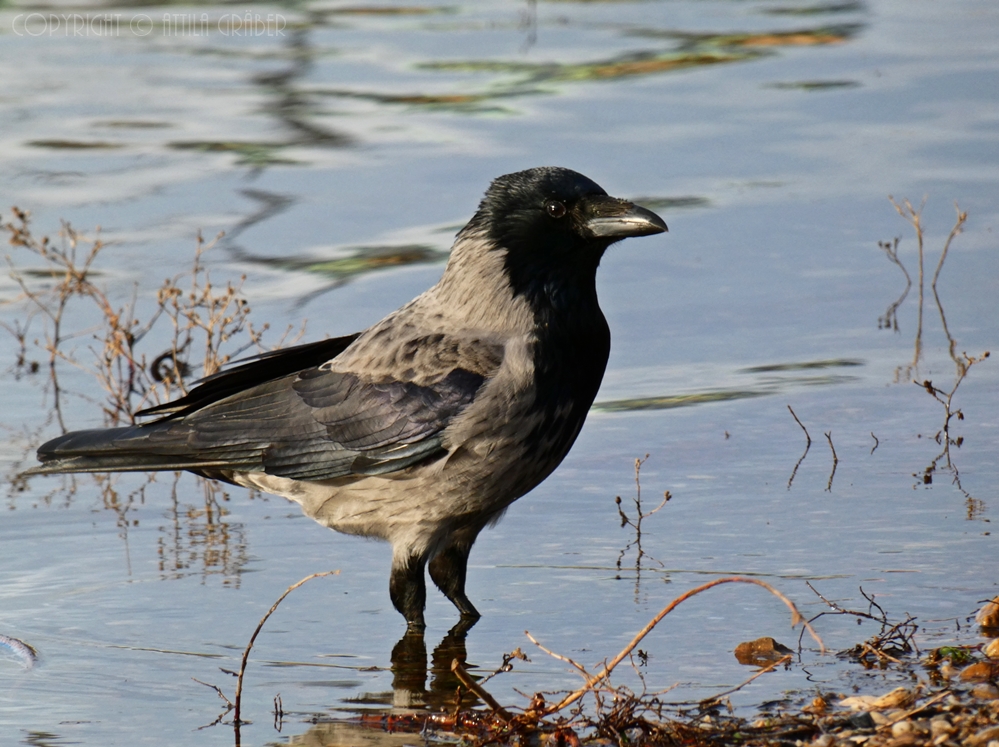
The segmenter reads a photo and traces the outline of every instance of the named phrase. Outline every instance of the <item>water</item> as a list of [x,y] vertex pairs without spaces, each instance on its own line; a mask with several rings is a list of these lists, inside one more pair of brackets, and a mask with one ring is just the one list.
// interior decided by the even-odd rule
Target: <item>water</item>
[[[879,1],[864,3],[677,2],[481,3],[346,8],[331,4],[148,7],[7,5],[1,11],[0,206],[30,209],[38,232],[56,233],[61,218],[109,240],[98,277],[118,304],[139,284],[141,312],[162,280],[190,267],[196,232],[227,235],[205,258],[217,283],[244,275],[253,318],[279,331],[308,319],[306,339],[360,330],[435,282],[456,229],[470,216],[491,177],[537,164],[564,164],[662,213],[671,233],[613,247],[602,265],[598,285],[615,344],[598,405],[564,466],[481,537],[471,557],[469,593],[484,616],[464,640],[468,661],[490,672],[518,645],[532,658],[488,684],[501,703],[524,706],[519,691],[570,689],[579,681],[566,665],[535,650],[522,632],[590,667],[615,653],[673,596],[722,574],[750,575],[776,585],[811,615],[827,609],[805,584],[847,608],[867,610],[861,587],[898,620],[910,612],[925,627],[919,644],[980,640],[966,622],[981,600],[996,595],[997,370],[995,358],[973,365],[953,397],[952,434],[964,438],[929,476],[945,411],[911,377],[950,391],[958,370],[947,349],[976,356],[997,346],[999,263],[996,259],[998,11],[988,4]],[[0,536],[0,631],[38,649],[35,668],[0,650],[0,742],[37,744],[230,743],[231,729],[209,725],[224,708],[206,681],[232,697],[240,654],[259,619],[288,585],[317,570],[340,569],[295,591],[272,616],[255,644],[244,691],[245,744],[303,740],[413,742],[306,722],[449,694],[441,675],[425,695],[416,676],[393,677],[392,652],[404,629],[387,596],[388,547],[328,532],[278,497],[209,493],[191,477],[117,477],[112,489],[88,477],[12,483]],[[730,653],[737,643],[768,634],[793,646],[786,609],[760,589],[726,585],[681,605],[644,643],[650,689],[680,684],[668,697],[693,701],[736,685],[751,674]],[[31,447],[57,431],[42,375],[16,375],[13,339],[5,345],[3,466],[12,476]],[[793,693],[863,687],[877,694],[896,686],[890,674],[848,675],[843,663],[806,647],[801,665],[760,678],[731,698],[742,710]],[[920,356],[913,368],[918,320],[917,285],[897,309],[898,330],[878,328],[906,281],[876,243],[900,235],[899,257],[916,283],[916,241],[886,195],[925,203],[926,273]],[[633,529],[621,528],[614,498],[634,517],[634,460],[648,454],[640,478],[645,511],[669,490],[673,499],[642,523],[643,565],[637,574]],[[817,627],[831,649],[850,647],[878,631],[847,618],[823,617]],[[430,592],[426,644],[429,655],[457,620],[449,602]],[[954,201],[971,216],[940,271],[939,308],[928,283],[954,219]],[[54,27],[51,12],[121,16],[80,35]],[[99,402],[70,396],[62,415],[74,429],[101,423]],[[11,280],[0,282],[3,322],[23,318]],[[72,392],[98,392],[91,376],[64,366],[63,385]],[[255,34],[235,34],[234,17],[261,16]],[[278,734],[270,715],[278,692],[287,716]]]

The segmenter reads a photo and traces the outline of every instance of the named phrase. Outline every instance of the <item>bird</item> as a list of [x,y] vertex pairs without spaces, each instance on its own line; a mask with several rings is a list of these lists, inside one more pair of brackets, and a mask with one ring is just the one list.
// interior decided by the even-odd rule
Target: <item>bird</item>
[[390,599],[413,633],[425,630],[426,573],[469,624],[481,617],[465,592],[469,553],[481,530],[497,522],[511,503],[536,487],[554,471],[575,443],[599,388],[610,352],[610,330],[597,300],[596,271],[606,249],[616,241],[668,231],[660,216],[627,200],[611,197],[591,179],[563,167],[537,167],[493,179],[471,220],[458,232],[440,282],[363,332],[267,352],[202,379],[183,397],[136,413],[149,421],[123,427],[69,432],[41,445],[29,475],[80,472],[185,471],[282,496],[299,504],[307,516],[338,532],[381,539],[391,543]]

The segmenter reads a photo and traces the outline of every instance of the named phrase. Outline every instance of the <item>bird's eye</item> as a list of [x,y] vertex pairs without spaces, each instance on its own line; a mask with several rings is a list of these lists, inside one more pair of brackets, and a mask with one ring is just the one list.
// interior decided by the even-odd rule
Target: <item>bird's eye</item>
[[549,216],[556,219],[561,218],[566,214],[567,210],[564,204],[558,200],[550,199],[545,204],[545,210]]

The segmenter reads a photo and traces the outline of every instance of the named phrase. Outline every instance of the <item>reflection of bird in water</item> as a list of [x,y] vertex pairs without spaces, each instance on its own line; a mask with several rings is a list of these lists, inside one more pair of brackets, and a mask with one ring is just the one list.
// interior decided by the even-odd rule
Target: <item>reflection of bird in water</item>
[[559,465],[578,435],[601,382],[610,349],[609,329],[596,300],[595,274],[604,251],[617,240],[666,231],[664,221],[646,209],[608,195],[590,179],[564,168],[537,168],[495,179],[472,219],[459,233],[440,283],[362,333],[276,351],[210,377],[182,399],[143,412],[161,417],[145,425],[68,433],[39,447],[40,465],[29,473],[184,470],[277,494],[300,503],[307,515],[337,531],[385,539],[393,545],[390,598],[413,632],[424,630],[425,570],[468,622],[480,617],[465,593],[467,558],[479,531],[500,517],[509,504],[535,487]]
[[[444,724],[460,704],[461,711],[472,708],[479,701],[466,689],[458,690],[460,682],[451,669],[454,659],[466,666],[466,635],[474,620],[464,619],[453,627],[432,652],[429,668],[423,633],[410,630],[395,645],[391,654],[393,679],[391,693],[367,693],[362,699],[338,708],[338,717],[333,720],[320,720],[305,733],[294,737],[294,744],[317,746],[377,744],[383,747],[406,747],[418,742],[428,743],[423,735],[434,729],[435,716],[441,717]],[[354,714],[343,719],[343,711]]]
[[[466,665],[466,634],[475,620],[471,618],[465,618],[452,628],[433,651],[429,669],[431,680],[427,689],[428,662],[423,633],[409,630],[394,646],[391,656],[393,679],[393,706],[404,708],[426,706],[436,710],[453,708],[455,704],[455,694],[460,683],[451,668],[454,660]],[[465,696],[468,706],[477,701],[466,689]]]

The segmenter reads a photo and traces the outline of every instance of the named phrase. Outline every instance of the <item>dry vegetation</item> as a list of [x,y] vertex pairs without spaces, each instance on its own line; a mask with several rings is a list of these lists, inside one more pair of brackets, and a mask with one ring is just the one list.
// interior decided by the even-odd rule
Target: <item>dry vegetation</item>
[[[914,747],[918,745],[985,747],[999,737],[999,690],[995,684],[999,671],[994,644],[983,656],[982,646],[952,646],[933,649],[923,656],[913,641],[919,625],[911,615],[894,622],[873,597],[861,591],[868,610],[847,609],[815,593],[829,608],[806,622],[792,602],[768,584],[753,578],[727,577],[710,581],[675,598],[617,655],[592,672],[573,659],[548,649],[526,631],[525,636],[542,652],[575,669],[584,681],[578,689],[564,693],[523,693],[524,705],[503,705],[484,687],[492,677],[512,670],[514,660],[531,661],[519,648],[506,656],[496,672],[484,678],[467,672],[463,658],[454,658],[450,666],[457,679],[452,707],[435,709],[394,709],[345,720],[314,713],[307,720],[314,724],[302,742],[340,744],[345,733],[364,742],[378,742],[377,731],[411,734],[430,743],[484,747],[488,745],[616,745],[623,747],[814,745],[821,747]],[[795,660],[801,664],[804,649],[800,637],[797,651],[783,655],[784,648],[741,684],[698,702],[676,703],[665,699],[671,688],[650,693],[642,669],[646,665],[637,646],[680,604],[715,587],[733,583],[758,585],[780,599],[790,609],[793,623],[812,635],[822,656],[826,649],[809,623],[825,615],[841,616],[846,624],[866,619],[881,625],[875,636],[835,655],[864,669],[888,672],[911,683],[874,696],[816,690],[810,700],[799,696],[797,708],[789,700],[762,706],[755,717],[736,715],[727,697],[761,676]],[[261,628],[289,593],[313,578],[337,573],[327,572],[306,577],[285,591],[260,621],[243,653],[239,676],[233,703],[217,685],[206,683],[228,706],[212,725],[222,723],[231,712],[237,747],[242,727],[252,722],[240,719],[240,697],[250,651]],[[612,683],[611,674],[626,661],[642,685],[641,691]],[[274,697],[274,722],[279,731],[286,715],[279,695]],[[476,697],[481,707],[468,708],[468,695]]]
[[[18,294],[6,302],[8,320],[0,324],[16,342],[15,376],[38,377],[46,394],[48,416],[38,429],[25,435],[25,455],[8,478],[12,497],[27,487],[17,473],[23,463],[33,459],[33,450],[53,421],[65,432],[64,407],[70,397],[99,405],[106,427],[133,422],[137,411],[184,394],[195,379],[210,375],[245,352],[263,351],[262,337],[268,325],[255,326],[249,321],[250,307],[241,294],[242,280],[215,286],[203,258],[214,245],[197,238],[190,271],[164,280],[151,298],[134,285],[121,303],[110,290],[114,247],[102,240],[99,230],[90,238],[64,222],[55,238],[34,234],[29,212],[13,208],[11,220],[0,221],[10,247],[5,259]],[[225,522],[227,494],[218,483],[189,475],[172,475],[170,519],[159,542],[162,572],[165,577],[194,573],[223,575],[226,583],[237,584],[247,554],[240,526]],[[134,509],[142,504],[147,486],[164,477],[150,474],[140,486],[123,489],[120,475],[63,476],[40,501],[69,501],[82,484],[95,484],[106,508],[116,514],[119,531],[127,549],[129,527],[135,526]],[[98,382],[97,388],[63,383],[81,379],[70,375],[74,371],[84,371],[83,382]],[[177,490],[180,480],[197,480],[196,490]]]
[[[9,303],[23,307],[23,315],[11,323],[2,323],[18,344],[17,369],[20,374],[47,370],[53,406],[62,427],[62,405],[66,393],[61,384],[61,367],[67,365],[90,372],[106,393],[102,406],[106,426],[134,421],[135,412],[186,393],[191,380],[206,377],[247,351],[263,352],[262,338],[269,325],[254,326],[249,319],[250,306],[240,293],[243,279],[220,286],[214,285],[202,259],[216,242],[205,243],[199,234],[189,272],[164,280],[151,303],[134,287],[129,300],[121,306],[111,299],[98,261],[111,249],[99,236],[88,238],[64,222],[56,240],[37,236],[31,231],[30,214],[14,207],[12,220],[1,223],[13,250],[6,256],[10,276],[20,289],[20,296]],[[36,350],[42,353],[44,364],[33,359]]]
[[[925,292],[925,253],[922,214],[925,201],[916,209],[908,199],[898,202],[889,195],[889,200],[899,215],[913,227],[917,244],[917,272],[918,294],[917,322],[912,362],[896,369],[896,381],[909,380],[921,387],[943,407],[945,419],[933,439],[942,447],[940,451],[922,471],[913,475],[923,484],[931,484],[936,473],[941,471],[950,475],[952,482],[965,497],[968,519],[978,517],[984,509],[984,503],[967,492],[961,484],[960,473],[952,457],[952,448],[960,448],[964,437],[951,435],[952,420],[964,420],[964,412],[955,406],[954,397],[972,366],[980,363],[991,357],[988,350],[977,356],[964,352],[958,353],[957,341],[950,332],[943,304],[938,291],[938,282],[953,241],[963,230],[969,215],[955,204],[956,220],[945,241],[932,276],[930,286],[946,339],[948,354],[955,366],[955,377],[952,385],[936,386],[933,381],[919,377],[919,368],[923,355],[923,312]],[[891,242],[878,242],[891,262],[900,268],[906,279],[906,288],[898,300],[891,305],[882,320],[881,326],[898,331],[896,311],[907,295],[912,284],[910,275],[898,257],[899,238]]]

